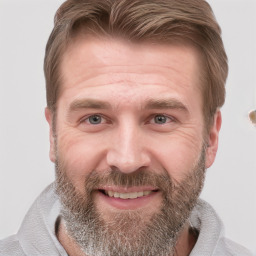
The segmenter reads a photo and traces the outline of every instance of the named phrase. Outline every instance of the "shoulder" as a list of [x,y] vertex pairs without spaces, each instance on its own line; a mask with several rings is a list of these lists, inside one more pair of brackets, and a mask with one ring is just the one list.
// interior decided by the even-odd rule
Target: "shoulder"
[[[57,239],[55,236],[55,222],[59,214],[59,210],[60,206],[54,191],[52,184],[46,188],[36,200],[31,207],[24,218],[20,228],[17,234],[6,238],[0,241],[0,256],[17,256],[54,255],[66,255],[65,253],[59,244]],[[40,253],[43,252],[44,254]]]
[[0,256],[5,256],[9,255],[16,256],[25,256],[25,254],[23,251],[18,239],[16,235],[14,235],[9,237],[4,239],[5,240],[0,240]]
[[232,241],[227,238],[223,237],[224,238],[221,238],[216,248],[214,255],[219,256],[219,255],[232,256],[252,256],[252,253],[244,247]]
[[202,200],[198,200],[198,203],[191,214],[190,219],[191,226],[199,231],[199,236],[196,244],[191,253],[191,256],[253,256],[247,249],[240,245],[226,238],[223,224],[217,213],[215,211],[208,203]]

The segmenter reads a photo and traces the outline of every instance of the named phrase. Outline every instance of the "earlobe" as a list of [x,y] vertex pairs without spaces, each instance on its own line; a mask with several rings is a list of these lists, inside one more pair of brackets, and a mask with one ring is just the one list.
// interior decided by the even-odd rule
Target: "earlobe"
[[53,114],[51,110],[47,107],[45,109],[45,116],[47,121],[49,125],[49,132],[50,148],[49,155],[50,159],[54,164],[56,160],[55,151],[55,141],[53,128]]
[[206,168],[209,168],[213,163],[215,159],[217,153],[218,147],[219,132],[220,130],[222,121],[221,112],[218,110],[215,114],[214,118],[214,122],[212,126],[209,131],[208,138],[208,142],[206,150]]

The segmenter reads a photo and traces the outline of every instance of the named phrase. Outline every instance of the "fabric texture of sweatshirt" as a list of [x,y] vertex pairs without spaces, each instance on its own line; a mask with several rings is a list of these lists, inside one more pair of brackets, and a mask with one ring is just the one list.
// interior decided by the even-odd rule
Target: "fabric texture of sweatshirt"
[[[36,200],[26,215],[20,228],[17,234],[0,241],[0,256],[69,256],[59,242],[55,234],[55,227],[56,221],[60,213],[60,203],[57,196],[54,191],[54,185],[50,184]],[[198,203],[194,209],[190,217],[190,222],[199,232],[199,236],[196,244],[189,256],[253,256],[248,250],[224,237],[224,229],[221,221],[211,206],[203,200],[198,200]]]

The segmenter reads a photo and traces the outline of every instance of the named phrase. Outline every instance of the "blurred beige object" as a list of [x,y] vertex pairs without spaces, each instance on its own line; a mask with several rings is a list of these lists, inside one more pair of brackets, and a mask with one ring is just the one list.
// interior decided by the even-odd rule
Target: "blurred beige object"
[[256,110],[252,110],[249,114],[249,117],[252,123],[256,125]]

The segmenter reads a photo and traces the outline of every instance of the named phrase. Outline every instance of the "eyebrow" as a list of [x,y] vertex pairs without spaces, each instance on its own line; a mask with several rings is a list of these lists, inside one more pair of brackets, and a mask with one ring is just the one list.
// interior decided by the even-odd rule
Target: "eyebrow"
[[182,110],[186,112],[189,112],[187,107],[181,102],[175,99],[171,98],[167,99],[149,99],[146,104],[145,107],[145,109],[177,109]]
[[69,112],[76,111],[80,109],[110,109],[111,107],[111,105],[107,102],[102,101],[93,99],[78,99],[80,100],[76,100],[71,103],[69,108]]
[[[153,109],[177,109],[182,110],[186,112],[189,112],[187,107],[181,102],[177,100],[172,98],[167,98],[169,99],[148,99],[145,104],[143,108],[144,109],[148,110]],[[88,99],[84,98],[86,99],[80,99],[76,100],[71,103],[69,108],[69,112],[77,111],[81,109],[112,109],[112,107],[110,103],[104,101],[93,99]]]

